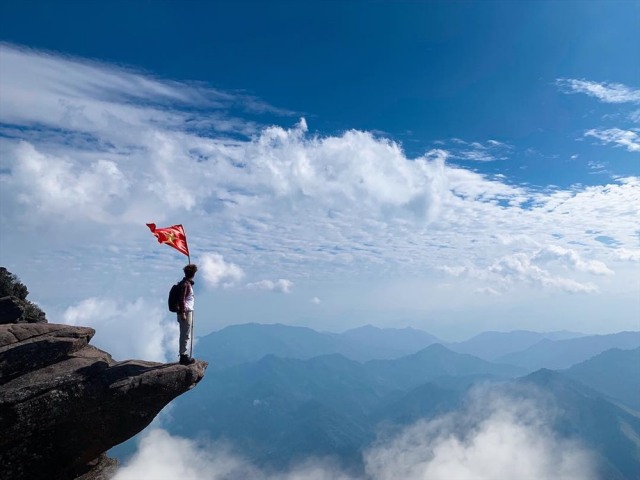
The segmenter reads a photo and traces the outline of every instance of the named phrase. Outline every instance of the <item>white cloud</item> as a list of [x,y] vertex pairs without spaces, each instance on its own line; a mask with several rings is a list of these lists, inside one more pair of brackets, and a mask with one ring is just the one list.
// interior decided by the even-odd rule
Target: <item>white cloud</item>
[[174,436],[161,429],[155,429],[147,432],[141,437],[137,451],[131,459],[119,468],[112,480],[173,480],[177,478],[185,480],[213,480],[236,479],[269,480],[355,480],[326,461],[310,458],[287,471],[275,472],[263,471],[254,466],[243,456],[234,452],[230,445],[220,442],[210,443]]
[[205,253],[200,258],[200,269],[206,283],[213,288],[220,286],[229,287],[234,285],[244,277],[244,272],[238,265],[231,263],[227,263],[224,259],[222,255],[213,253]]
[[311,299],[311,302],[314,304],[319,305],[321,302],[320,298],[316,296]]
[[617,128],[613,128],[609,129],[591,129],[585,132],[585,136],[590,136],[598,139],[604,143],[613,143],[624,147],[631,152],[640,152],[640,136],[636,131],[628,130],[624,130]]
[[[513,147],[506,143],[491,139],[484,142],[470,142],[457,138],[452,138],[450,144],[447,149],[447,153],[451,159],[481,162],[488,162],[507,159]],[[438,145],[447,145],[447,143],[440,141]]]
[[96,332],[91,344],[110,353],[116,360],[137,359],[162,362],[173,361],[178,349],[178,327],[173,314],[170,319],[158,306],[150,304],[142,299],[129,303],[107,298],[93,297],[85,299],[66,309],[62,315],[63,323],[76,326],[88,326],[94,328]]
[[[595,465],[589,452],[576,442],[557,437],[550,428],[553,406],[540,404],[537,392],[528,392],[527,400],[488,392],[475,393],[465,409],[429,420],[420,421],[391,437],[381,439],[364,453],[366,478],[372,480],[452,480],[502,480],[506,478],[576,480],[596,480]],[[156,429],[146,432],[141,439],[137,453],[118,470],[114,480],[171,480],[178,478],[189,480],[216,480],[226,478],[251,478],[257,480],[356,480],[356,478],[343,472],[328,460],[310,458],[286,471],[267,472],[258,469],[227,445],[218,443],[209,444],[169,435],[165,430]]]
[[583,272],[588,274],[609,276],[615,274],[604,262],[597,260],[585,260],[574,250],[555,245],[540,247],[538,243],[526,236],[514,237],[508,236],[497,236],[503,245],[509,246],[518,241],[519,251],[505,255],[499,258],[485,268],[473,266],[440,266],[440,270],[453,277],[467,277],[476,279],[492,285],[476,288],[477,293],[501,294],[501,291],[508,291],[516,288],[518,284],[523,283],[540,287],[562,290],[569,293],[598,293],[598,287],[590,282],[582,282],[552,273],[551,268],[563,266],[565,271]]
[[[116,293],[129,302],[162,287],[162,298],[175,264],[176,252],[156,244],[143,224],[185,224],[192,253],[208,286],[242,285],[243,279],[286,279],[296,285],[294,296],[309,286],[322,299],[343,289],[344,282],[358,283],[364,291],[371,282],[430,281],[439,271],[462,265],[456,284],[482,277],[496,282],[483,285],[500,292],[510,288],[499,273],[487,270],[502,258],[523,252],[531,264],[545,272],[517,277],[520,285],[545,285],[551,289],[596,291],[606,284],[606,278],[583,279],[592,273],[574,268],[558,257],[549,265],[532,256],[542,246],[552,244],[575,251],[584,263],[614,259],[612,250],[593,238],[592,230],[617,240],[619,248],[637,248],[637,206],[640,201],[640,182],[637,177],[617,178],[606,185],[540,189],[514,184],[509,177],[478,173],[446,162],[456,149],[490,151],[495,157],[507,155],[509,147],[494,139],[481,142],[451,141],[451,153],[438,149],[410,158],[399,144],[368,132],[350,130],[334,135],[312,135],[304,119],[289,128],[262,125],[228,116],[226,106],[247,101],[205,87],[158,79],[135,71],[56,55],[16,49],[0,46],[4,70],[0,80],[13,94],[0,96],[0,226],[3,232],[2,263],[22,266],[18,273],[37,280],[60,275],[73,279],[83,264],[83,284],[71,291],[43,285],[42,292],[48,303],[76,303],[102,289],[106,278],[118,278]],[[506,235],[517,240],[505,244],[500,238]],[[345,304],[356,300],[344,294]],[[406,303],[395,300],[398,310]]]
[[549,412],[541,410],[534,402],[512,399],[486,394],[479,395],[467,410],[460,411],[431,420],[420,421],[390,440],[386,440],[366,453],[367,473],[377,480],[390,480],[398,478],[409,480],[427,479],[432,480],[501,480],[506,478],[582,480],[595,479],[594,464],[587,451],[574,442],[557,438],[547,425]]
[[59,215],[80,218],[84,217],[98,222],[113,220],[114,215],[109,211],[117,207],[118,198],[126,194],[129,182],[114,162],[99,159],[81,168],[74,164],[71,159],[40,153],[29,143],[19,142],[14,151],[15,157],[13,179],[17,184],[31,187],[18,195],[17,200],[30,210],[36,210],[45,215]]
[[236,457],[220,450],[209,449],[195,441],[184,438],[170,436],[165,430],[155,429],[147,432],[141,437],[137,452],[129,462],[117,470],[114,480],[172,480],[178,478],[185,480],[214,480],[226,478],[229,473],[241,473],[251,475],[243,478],[254,478],[255,472],[240,457]]
[[294,284],[290,280],[284,279],[279,279],[274,281],[272,280],[263,280],[247,284],[247,288],[254,289],[265,290],[283,293],[290,294]]
[[640,249],[633,249],[621,248],[615,250],[617,257],[622,260],[633,261],[640,261]]
[[569,267],[576,270],[597,275],[613,275],[614,273],[604,262],[596,260],[585,261],[576,251],[555,245],[548,245],[537,252],[534,258],[538,260],[547,261],[559,260],[563,262]]
[[459,266],[453,266],[443,265],[438,267],[439,270],[451,276],[455,277],[459,277],[463,275],[468,273],[468,269],[467,267]]
[[640,103],[640,90],[629,87],[619,83],[595,82],[582,79],[558,79],[555,83],[566,93],[583,93],[596,98],[601,101],[607,103]]
[[551,287],[560,289],[570,293],[593,293],[598,291],[597,287],[591,283],[584,284],[569,278],[552,275],[549,271],[544,269],[533,263],[535,256],[520,252],[510,255],[504,256],[489,266],[488,271],[498,276],[500,281],[507,285],[519,282],[525,282],[544,287]]
[[481,287],[476,289],[476,293],[494,296],[498,296],[503,295],[499,291],[493,288],[489,287]]

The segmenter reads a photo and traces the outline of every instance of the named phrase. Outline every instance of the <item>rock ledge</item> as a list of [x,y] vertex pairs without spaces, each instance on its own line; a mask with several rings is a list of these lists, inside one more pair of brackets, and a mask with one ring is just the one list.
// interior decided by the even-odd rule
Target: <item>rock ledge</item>
[[115,468],[115,461],[107,457],[104,452],[138,433],[146,427],[165,405],[176,397],[192,388],[203,378],[208,363],[200,361],[188,366],[132,360],[117,362],[107,353],[88,344],[95,332],[92,328],[44,323],[16,323],[0,325],[0,432],[0,479],[70,479],[95,480],[109,477]]

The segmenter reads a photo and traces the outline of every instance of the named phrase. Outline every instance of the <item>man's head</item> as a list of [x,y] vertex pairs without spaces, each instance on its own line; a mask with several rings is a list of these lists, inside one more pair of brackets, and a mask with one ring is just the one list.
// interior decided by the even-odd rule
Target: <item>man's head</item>
[[190,279],[194,278],[197,271],[197,266],[194,264],[187,264],[183,269],[186,278]]

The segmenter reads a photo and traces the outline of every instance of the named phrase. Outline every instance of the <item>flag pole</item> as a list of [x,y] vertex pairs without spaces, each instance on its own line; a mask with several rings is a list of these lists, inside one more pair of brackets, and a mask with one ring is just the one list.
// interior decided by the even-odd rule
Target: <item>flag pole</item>
[[[195,315],[195,311],[192,311],[192,319],[190,329],[191,327],[190,338],[190,353],[189,358],[193,358],[193,339],[194,331]],[[181,223],[185,239],[185,245],[187,249],[188,263],[190,265],[191,265],[190,254],[188,247],[188,243],[186,231]]]
[[190,340],[190,353],[189,358],[193,358],[193,341],[194,329],[195,317],[195,313],[193,310],[192,313],[191,331]]
[[181,225],[185,240],[185,244],[187,252],[188,260],[188,264],[191,264],[190,255],[190,253],[188,247],[188,242],[187,237],[186,230],[182,224],[180,224],[180,227]]

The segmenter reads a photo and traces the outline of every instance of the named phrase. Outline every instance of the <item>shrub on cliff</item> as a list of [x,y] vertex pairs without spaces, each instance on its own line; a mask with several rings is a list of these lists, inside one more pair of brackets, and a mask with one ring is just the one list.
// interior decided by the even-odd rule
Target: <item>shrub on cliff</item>
[[23,311],[23,321],[32,322],[46,322],[45,313],[34,303],[26,299],[29,293],[27,288],[16,275],[10,272],[4,267],[0,267],[0,298],[11,297],[17,299],[19,304]]

